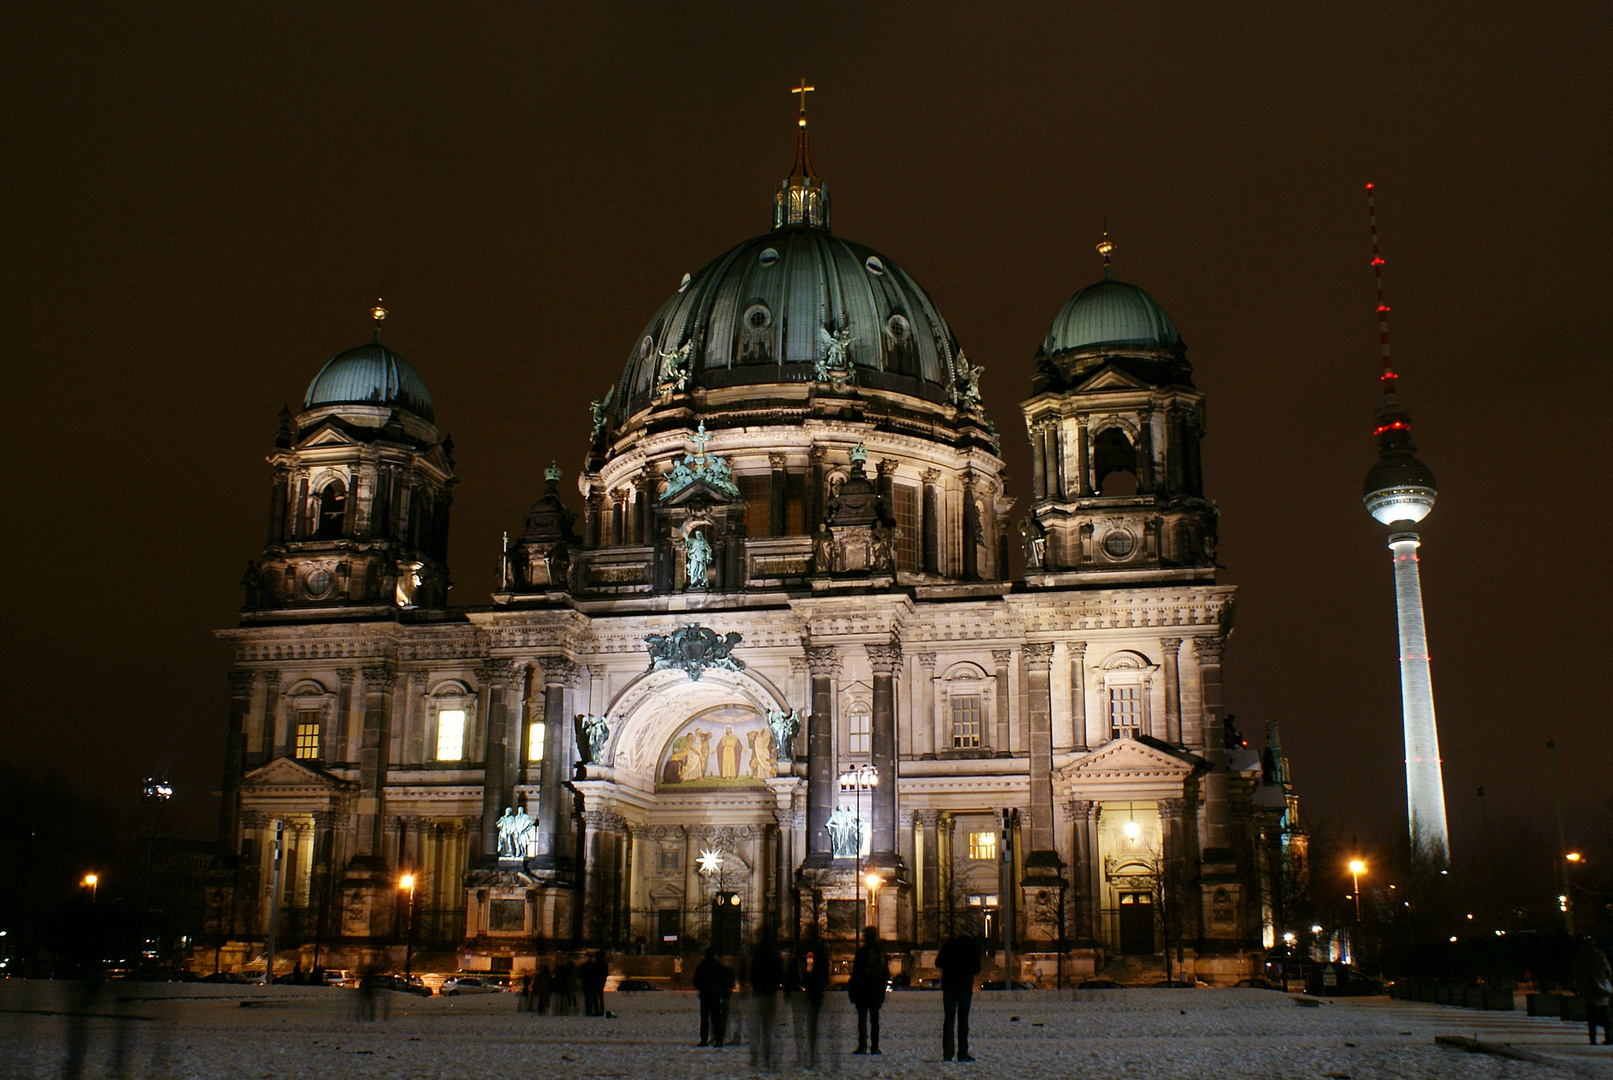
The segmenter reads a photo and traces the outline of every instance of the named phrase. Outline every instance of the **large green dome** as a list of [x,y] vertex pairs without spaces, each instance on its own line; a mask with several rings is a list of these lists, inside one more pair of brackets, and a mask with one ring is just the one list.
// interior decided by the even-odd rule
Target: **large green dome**
[[860,386],[946,402],[959,374],[962,356],[952,332],[923,288],[898,265],[871,249],[835,236],[822,226],[785,226],[736,246],[685,280],[645,327],[629,355],[613,407],[619,420],[650,404],[662,366],[685,349],[691,390],[813,382],[816,365],[827,357],[831,338],[839,338]]
[[1106,268],[1104,279],[1080,290],[1066,302],[1056,317],[1042,349],[1049,356],[1072,351],[1106,346],[1135,347],[1150,349],[1176,349],[1183,343],[1172,321],[1156,301],[1142,288],[1111,278]]
[[329,405],[381,405],[404,409],[429,422],[435,421],[431,397],[420,375],[405,359],[385,347],[377,340],[339,354],[326,363],[309,385],[304,402],[304,410]]

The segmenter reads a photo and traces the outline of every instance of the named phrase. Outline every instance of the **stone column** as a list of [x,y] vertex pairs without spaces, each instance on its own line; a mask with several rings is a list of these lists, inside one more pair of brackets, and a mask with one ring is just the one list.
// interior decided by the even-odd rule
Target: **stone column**
[[995,667],[995,757],[1011,757],[1009,664],[1013,655],[1011,649],[1000,649],[991,651]]
[[983,527],[976,495],[975,478],[973,470],[966,470],[964,476],[962,532],[963,542],[962,546],[961,575],[965,581],[976,581],[980,579],[979,571],[978,548],[983,536]]
[[892,459],[881,459],[876,466],[876,495],[883,513],[894,519],[895,514],[894,493],[894,476],[898,463]]
[[1088,425],[1088,417],[1081,413],[1077,418],[1077,491],[1080,498],[1092,495]]
[[651,513],[649,503],[651,492],[650,482],[653,476],[647,467],[633,478],[633,538],[638,545],[648,545],[651,541]]
[[943,527],[940,511],[939,469],[925,469],[921,475],[923,484],[921,538],[923,573],[935,575],[940,574],[940,540]]
[[352,707],[352,690],[357,671],[352,667],[337,669],[338,689],[335,720],[328,744],[331,749],[326,756],[328,763],[346,763],[352,760],[350,749],[350,723]]
[[585,499],[584,547],[590,549],[599,548],[601,540],[601,517],[604,498],[603,494],[596,486],[591,489]]
[[244,770],[245,742],[245,726],[250,709],[255,680],[254,672],[244,670],[234,670],[229,673],[230,703],[225,758],[225,769],[221,795],[219,826],[219,850],[227,854],[238,852],[240,847],[237,832],[239,782]]
[[807,496],[807,517],[806,528],[809,533],[815,532],[819,522],[824,519],[826,511],[825,489],[826,483],[826,448],[819,445],[812,445],[809,450],[810,481]]
[[1204,778],[1205,801],[1204,806],[1205,833],[1203,846],[1207,849],[1225,849],[1229,847],[1228,756],[1222,726],[1221,671],[1224,640],[1218,637],[1194,637],[1193,643],[1200,671],[1204,740],[1203,755],[1210,766]]
[[936,711],[936,653],[925,652],[917,655],[920,670],[917,679],[921,696],[921,703],[916,715],[911,722],[916,729],[915,751],[921,759],[932,760],[936,757],[938,738]]
[[768,455],[770,470],[769,501],[769,535],[777,537],[786,534],[788,488],[787,455],[782,452],[773,452]]
[[545,656],[536,661],[543,671],[545,741],[540,783],[537,837],[537,852],[542,866],[553,867],[558,859],[571,854],[571,799],[563,785],[570,779],[571,743],[569,736],[572,725],[566,721],[565,690],[577,667],[562,656]]
[[278,670],[264,671],[265,685],[264,709],[261,730],[261,749],[262,759],[265,763],[280,754],[284,739],[284,734],[281,725],[279,702],[281,674]]
[[483,800],[481,830],[481,852],[490,860],[498,857],[497,820],[508,803],[510,790],[506,782],[508,766],[515,752],[508,744],[508,688],[514,665],[507,659],[488,659],[478,669],[478,680],[485,691],[486,713],[484,720],[483,783]]
[[1086,692],[1084,674],[1086,641],[1071,641],[1066,644],[1070,654],[1071,698],[1071,732],[1073,749],[1085,752],[1089,747],[1086,710]]
[[1056,419],[1045,428],[1045,465],[1047,498],[1061,501],[1065,498],[1060,465],[1060,444],[1058,423]]
[[289,470],[276,467],[271,492],[271,511],[267,542],[271,545],[281,544],[287,539],[286,535]]
[[609,541],[611,546],[620,546],[626,541],[626,491],[618,490],[611,495],[612,507],[611,511]]
[[1138,414],[1139,438],[1137,449],[1138,467],[1138,490],[1143,493],[1152,492],[1155,486],[1153,423],[1152,410],[1144,409]]
[[896,848],[896,807],[897,799],[895,674],[901,665],[902,654],[899,644],[865,646],[873,673],[871,760],[879,778],[872,795],[872,860],[876,865],[889,866],[898,863]]
[[1101,937],[1097,923],[1098,914],[1093,901],[1097,869],[1094,862],[1096,857],[1095,828],[1096,803],[1087,800],[1071,799],[1067,805],[1073,833],[1072,900],[1069,914],[1073,924],[1069,937],[1072,944],[1092,942]]
[[1054,645],[1049,643],[1026,643],[1023,650],[1026,668],[1030,766],[1029,773],[1030,833],[1026,867],[1050,864],[1056,867],[1059,862],[1055,849],[1051,772],[1052,766],[1051,696],[1050,687],[1051,663]]
[[1182,746],[1180,681],[1179,676],[1179,650],[1182,638],[1162,638],[1160,642],[1163,654],[1163,661],[1165,704],[1165,740],[1174,746]]
[[919,924],[915,936],[920,947],[933,946],[939,942],[939,917],[942,901],[938,869],[937,828],[939,813],[934,808],[914,811],[919,851],[916,859],[919,875]]
[[826,825],[835,805],[838,781],[833,768],[834,701],[835,691],[834,682],[840,671],[841,660],[835,646],[808,646],[804,648],[811,677],[811,714],[808,721],[808,797],[807,820],[808,843],[807,862],[826,864],[832,861],[832,846]]
[[1032,464],[1033,498],[1040,501],[1047,496],[1048,491],[1047,476],[1045,464],[1046,442],[1046,428],[1040,424],[1032,429]]
[[387,776],[392,693],[397,673],[391,664],[383,663],[363,666],[365,706],[359,766],[359,795],[355,802],[357,825],[356,849],[359,856],[376,857],[380,851],[383,837],[384,788]]
[[937,938],[943,940],[953,935],[957,929],[954,917],[957,903],[961,898],[954,896],[954,880],[953,835],[955,823],[954,814],[948,810],[937,813],[936,841],[937,887],[936,891],[938,912]]

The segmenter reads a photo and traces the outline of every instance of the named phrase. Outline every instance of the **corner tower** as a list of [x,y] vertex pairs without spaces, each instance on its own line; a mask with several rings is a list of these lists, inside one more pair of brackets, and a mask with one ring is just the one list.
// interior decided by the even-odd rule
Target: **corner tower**
[[413,366],[380,342],[380,323],[387,311],[378,305],[370,311],[377,324],[372,341],[332,357],[311,381],[299,414],[283,408],[270,462],[274,470],[268,536],[262,556],[246,566],[243,622],[334,617],[373,618],[403,609],[445,607],[448,584],[446,553],[453,472],[452,441],[438,436],[430,394]]
[[1118,584],[1169,581],[1214,582],[1217,511],[1204,497],[1198,445],[1204,430],[1204,395],[1193,386],[1183,341],[1168,316],[1145,290],[1114,278],[1109,261],[1114,248],[1106,235],[1097,248],[1104,259],[1104,277],[1077,292],[1061,309],[1038,354],[1033,397],[1021,404],[1032,444],[1034,502],[1020,529],[1025,545],[1028,583],[1044,586],[1081,581]]

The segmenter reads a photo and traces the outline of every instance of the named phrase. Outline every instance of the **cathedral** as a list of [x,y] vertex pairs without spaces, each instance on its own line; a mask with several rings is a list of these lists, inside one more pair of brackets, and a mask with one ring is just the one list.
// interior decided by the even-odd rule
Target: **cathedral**
[[1021,410],[1033,453],[1030,504],[1015,521],[997,431],[982,408],[980,378],[927,292],[893,260],[831,232],[829,190],[810,164],[804,103],[793,168],[774,193],[772,228],[686,277],[628,348],[619,380],[597,399],[571,509],[557,464],[508,543],[497,591],[474,606],[448,605],[447,531],[457,474],[420,371],[376,337],[326,362],[274,437],[267,543],[247,567],[239,626],[219,633],[234,652],[220,831],[237,879],[225,956],[240,966],[261,957],[271,930],[310,967],[387,963],[405,946],[455,955],[458,967],[521,973],[542,955],[602,947],[664,976],[679,955],[820,937],[847,954],[861,926],[877,925],[906,978],[931,978],[938,943],[964,928],[985,937],[999,977],[1043,982],[1158,970],[1223,985],[1259,975],[1278,938],[1294,839],[1294,800],[1275,732],[1251,749],[1223,709],[1221,670],[1236,590],[1216,581],[1217,512],[1200,470],[1206,408],[1175,325],[1145,290],[1112,277],[1106,240],[1102,275],[1054,314]]

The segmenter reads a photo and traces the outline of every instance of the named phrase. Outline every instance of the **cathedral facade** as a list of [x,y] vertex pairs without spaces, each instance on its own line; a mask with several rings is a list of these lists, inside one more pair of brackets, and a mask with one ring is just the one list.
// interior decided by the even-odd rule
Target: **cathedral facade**
[[1032,504],[1017,522],[974,367],[926,292],[892,260],[830,232],[829,192],[810,166],[803,115],[794,168],[775,193],[774,228],[688,276],[633,343],[620,380],[597,400],[574,513],[562,498],[558,466],[509,545],[499,587],[483,605],[448,606],[446,543],[455,464],[418,371],[377,340],[332,358],[276,436],[267,546],[248,567],[241,624],[220,634],[235,649],[220,836],[238,859],[234,943],[238,959],[261,952],[273,920],[281,943],[324,952],[307,963],[358,966],[410,940],[462,953],[464,966],[522,971],[542,952],[590,947],[663,956],[820,936],[850,948],[860,926],[877,924],[910,975],[922,978],[940,940],[965,927],[987,936],[1017,979],[1057,968],[1066,978],[1170,959],[1187,975],[1225,984],[1257,973],[1277,928],[1291,800],[1279,752],[1250,750],[1224,716],[1220,674],[1235,590],[1215,581],[1216,508],[1204,495],[1199,449],[1205,410],[1175,326],[1146,292],[1104,273],[1057,313],[1021,409],[1033,450]]

